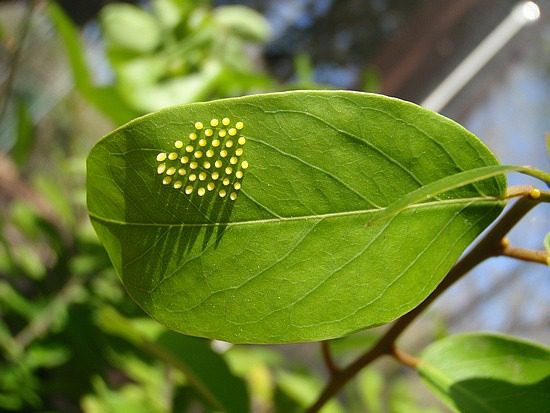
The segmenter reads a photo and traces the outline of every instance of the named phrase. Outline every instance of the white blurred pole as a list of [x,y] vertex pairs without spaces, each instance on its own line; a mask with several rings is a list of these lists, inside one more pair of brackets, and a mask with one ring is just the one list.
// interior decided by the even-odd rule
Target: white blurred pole
[[433,91],[429,96],[425,98],[421,105],[435,111],[441,111],[450,101],[520,30],[527,25],[536,21],[540,16],[540,10],[538,5],[532,1],[522,1],[517,4],[506,18],[472,51]]

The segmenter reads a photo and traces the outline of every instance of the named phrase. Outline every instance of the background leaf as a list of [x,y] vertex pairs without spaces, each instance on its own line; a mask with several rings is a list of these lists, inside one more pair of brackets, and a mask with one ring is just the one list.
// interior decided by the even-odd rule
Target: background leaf
[[270,33],[270,28],[267,22],[263,16],[252,9],[247,7],[236,5],[225,6],[217,7],[214,12],[215,24],[222,26],[229,32],[234,32],[238,34],[243,38],[253,41],[262,42],[268,40]]
[[111,308],[104,308],[99,314],[99,322],[104,330],[121,337],[136,345],[146,353],[164,361],[169,365],[182,371],[190,384],[201,398],[217,411],[221,410],[232,413],[241,413],[249,411],[248,395],[244,381],[240,378],[232,374],[223,358],[211,349],[209,342],[204,339],[189,337],[168,331],[152,333],[158,337],[152,338],[133,326],[131,320],[126,319]]
[[144,53],[153,51],[161,42],[162,31],[159,22],[150,14],[138,7],[130,4],[118,3],[114,3],[104,7],[101,12],[101,22],[108,47],[131,53]]
[[[501,176],[450,191],[381,221],[374,219],[389,205],[418,188],[458,172],[496,164],[495,158],[477,138],[450,120],[412,104],[382,96],[350,92],[315,91],[260,95],[175,107],[139,119],[110,134],[96,145],[88,159],[88,206],[93,223],[129,293],[152,317],[180,332],[238,342],[291,342],[327,339],[391,321],[415,307],[433,290],[471,241],[501,212],[505,181]],[[195,121],[207,124],[212,119],[220,120],[226,115],[233,126],[243,120],[245,128],[234,137],[244,137],[247,144],[231,146],[245,149],[233,167],[240,169],[244,159],[249,163],[236,202],[219,196],[225,191],[219,180],[211,180],[213,170],[201,167],[184,175],[180,190],[172,187],[179,179],[156,174],[160,162],[180,168],[187,145],[198,145],[187,137],[195,131],[203,138],[204,129],[194,130]],[[212,161],[221,160],[223,173],[232,154],[224,158],[209,137],[203,150],[214,149]],[[180,152],[174,161],[156,162],[158,153]],[[191,174],[204,171],[207,180],[186,181]],[[200,196],[199,191],[212,181],[215,189]],[[182,149],[173,149],[177,140],[182,140]],[[237,179],[231,170],[231,184]],[[183,193],[187,186],[192,194]]]
[[118,124],[125,123],[139,114],[127,106],[122,100],[114,88],[109,86],[100,87],[95,85],[92,79],[92,75],[88,67],[84,54],[84,48],[80,38],[78,30],[60,7],[54,2],[48,2],[48,13],[60,36],[66,50],[68,61],[76,88],[91,103],[99,110],[111,119]]
[[467,335],[452,336],[434,343],[424,351],[418,370],[422,378],[439,396],[452,407],[461,412],[475,413],[480,412],[544,412],[550,404],[550,349],[525,341],[521,341],[515,338],[488,334],[465,334]]

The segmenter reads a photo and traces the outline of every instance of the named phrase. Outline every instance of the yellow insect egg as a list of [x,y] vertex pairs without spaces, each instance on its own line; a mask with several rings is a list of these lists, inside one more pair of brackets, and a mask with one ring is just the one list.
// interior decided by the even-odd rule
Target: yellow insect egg
[[204,172],[200,172],[198,176],[199,178],[199,180],[203,181],[207,178],[207,174]]
[[194,155],[196,159],[197,158],[201,158],[203,155],[202,151],[196,151]]
[[215,187],[215,184],[211,182],[207,184],[207,189],[208,191],[212,191]]
[[234,156],[230,158],[230,164],[234,165],[238,162],[238,158],[235,156]]
[[168,176],[164,177],[162,182],[163,182],[164,185],[167,185],[171,183],[172,181],[172,177]]
[[192,140],[196,140],[197,138],[197,134],[193,132],[189,134],[189,139]]
[[214,118],[214,119],[211,120],[210,123],[211,126],[214,127],[218,126],[219,122],[219,120]]
[[189,162],[189,158],[186,156],[182,156],[180,162],[183,164],[185,164]]
[[184,168],[180,168],[178,171],[178,174],[181,176],[185,176],[186,174],[186,170]]
[[222,119],[222,124],[226,126],[230,124],[230,119],[226,117]]
[[157,169],[157,172],[159,175],[164,173],[166,169],[166,164],[163,163],[159,165]]
[[237,194],[236,192],[232,192],[230,195],[230,199],[234,201],[235,200],[236,200],[238,195]]
[[237,130],[235,128],[231,128],[228,130],[228,134],[231,136],[235,136],[237,134]]
[[228,140],[225,144],[225,145],[227,148],[231,148],[233,146],[233,142],[232,140]]
[[196,181],[197,177],[195,174],[191,174],[190,176],[189,174],[189,181],[193,182]]
[[241,168],[243,169],[247,169],[249,166],[248,160],[247,162],[246,160],[241,163]]
[[165,153],[159,153],[156,158],[156,159],[158,162],[162,162],[166,160],[167,156],[167,154]]
[[199,142],[199,146],[203,147],[207,145],[207,143],[206,139],[200,139]]
[[217,180],[219,178],[219,174],[218,172],[214,172],[211,174],[211,178],[214,180]]
[[213,130],[209,128],[210,129],[206,129],[204,133],[206,135],[204,136],[211,137],[213,134]]
[[174,152],[173,152],[169,154],[168,157],[169,160],[174,160],[178,158],[178,154]]
[[194,151],[194,147],[192,145],[188,145],[188,147],[187,145],[185,149],[186,151],[186,152],[190,153]]
[[239,136],[238,143],[239,145],[243,145],[247,142],[246,141],[245,137],[241,136],[240,138]]
[[212,164],[208,161],[206,161],[203,163],[203,167],[206,169],[210,169],[211,165]]
[[189,187],[188,185],[185,189],[185,193],[188,195],[192,193],[193,191],[193,187],[189,185]]
[[223,158],[227,157],[228,153],[227,150],[221,150],[220,152],[220,156]]
[[174,175],[176,172],[176,168],[174,167],[170,167],[166,170],[166,174],[172,176],[170,175]]
[[203,129],[204,124],[203,126],[202,122],[196,122],[194,126],[195,126],[195,129],[199,130]]
[[224,137],[226,136],[227,132],[225,129],[221,129],[218,133],[219,137],[223,138]]
[[205,195],[206,191],[206,189],[202,187],[198,189],[197,194],[202,197],[203,196]]
[[218,193],[221,198],[225,197],[227,193],[226,190],[222,189],[218,192]]
[[182,181],[178,180],[174,183],[174,186],[173,184],[174,189],[180,189],[183,185]]
[[210,158],[214,156],[214,151],[210,149],[206,151],[206,155],[209,159]]
[[228,178],[224,178],[223,181],[222,180],[224,186],[228,186],[230,183],[230,179]]
[[236,123],[236,126],[235,124],[236,129],[240,130],[244,128],[244,123],[241,121],[240,121]]
[[533,188],[529,190],[528,194],[531,199],[536,200],[540,198],[541,196],[541,191],[537,188]]
[[239,149],[236,149],[235,153],[237,156],[241,156],[243,154],[244,150],[241,148],[237,148]]
[[225,169],[225,173],[228,175],[230,175],[233,171],[231,167],[226,167]]
[[176,140],[174,144],[175,148],[179,149],[183,147],[183,142],[180,140]]
[[220,140],[216,139],[212,141],[212,146],[214,147],[218,147],[220,144],[221,143]]
[[240,170],[238,171],[237,171],[235,175],[237,177],[235,178],[241,179],[243,176],[244,175],[242,171]]
[[239,190],[241,187],[241,183],[239,182],[235,182],[234,186],[233,184],[235,190]]
[[190,163],[190,168],[192,169],[196,169],[198,167],[198,163],[193,161],[193,162]]
[[220,160],[216,160],[214,164],[216,168],[221,168],[223,165],[222,161]]

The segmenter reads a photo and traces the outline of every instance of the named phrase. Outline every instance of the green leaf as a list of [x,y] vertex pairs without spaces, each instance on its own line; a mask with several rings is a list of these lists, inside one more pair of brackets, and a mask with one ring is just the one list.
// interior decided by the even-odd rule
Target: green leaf
[[232,374],[223,358],[211,349],[209,341],[200,338],[190,337],[168,331],[162,334],[159,338],[157,342],[181,360],[184,360],[197,377],[208,389],[212,394],[216,400],[214,406],[222,407],[224,411],[236,413],[244,413],[249,411],[248,396],[244,380]]
[[16,100],[16,140],[11,152],[11,156],[13,159],[20,167],[24,165],[29,157],[33,147],[35,138],[34,134],[33,121],[29,106],[24,99],[20,98]]
[[132,322],[116,312],[114,309],[105,307],[100,311],[98,321],[101,326],[105,331],[123,338],[131,342],[145,352],[182,371],[190,384],[205,402],[215,408],[231,413],[243,413],[249,411],[248,395],[244,381],[232,374],[223,358],[212,350],[207,340],[185,336],[171,332],[163,332],[154,340],[147,336],[132,324]]
[[170,105],[185,103],[189,103],[207,97],[220,74],[221,68],[215,61],[211,64],[205,66],[203,70],[183,77],[173,78],[162,82],[150,84],[137,84],[128,82],[121,85],[121,92],[124,96],[133,106],[140,110],[146,111],[157,110]]
[[383,413],[383,407],[384,377],[379,371],[369,368],[370,369],[365,369],[358,374],[357,381],[361,399],[367,411],[371,413]]
[[174,29],[177,25],[181,23],[183,16],[181,2],[178,5],[178,1],[170,0],[152,0],[152,6],[156,16],[162,25],[168,29]]
[[92,85],[92,77],[83,53],[84,47],[79,36],[78,30],[64,12],[62,8],[54,2],[49,2],[47,7],[49,15],[64,43],[72,72],[74,82],[78,89],[89,89]]
[[133,5],[120,3],[114,3],[104,7],[101,12],[100,18],[103,31],[107,44],[110,48],[137,53],[146,53],[155,50],[162,40],[162,30],[158,21],[150,14],[138,7]]
[[260,14],[249,7],[237,5],[219,6],[214,11],[213,15],[215,24],[219,27],[223,27],[229,31],[234,33],[245,39],[250,41],[263,42],[267,41],[270,35],[270,26],[266,19]]
[[[298,412],[314,403],[318,395],[322,390],[322,384],[316,377],[287,371],[279,372],[277,381],[280,389],[287,397],[301,407]],[[321,409],[321,413],[342,413],[343,409],[337,400],[331,400]],[[284,411],[290,411],[285,409]]]
[[101,87],[94,85],[91,73],[86,62],[84,54],[84,46],[81,41],[77,29],[59,6],[54,2],[48,2],[48,13],[60,36],[66,51],[70,67],[75,85],[78,90],[88,101],[117,124],[121,124],[128,121],[139,114],[126,106],[118,94],[112,87]]
[[389,413],[444,413],[438,407],[430,406],[430,401],[425,399],[425,396],[414,389],[411,381],[404,378],[398,378],[390,381],[391,387],[387,392],[388,394],[389,404],[388,409]]
[[[492,154],[476,137],[450,120],[415,105],[383,96],[352,92],[298,91],[215,101],[172,108],[138,119],[111,133],[96,145],[88,159],[88,206],[92,222],[128,292],[153,318],[179,332],[237,342],[300,342],[338,337],[365,328],[390,322],[417,306],[437,285],[474,238],[499,215],[504,204],[505,178],[500,176],[458,188],[420,204],[411,205],[384,220],[376,219],[388,206],[416,190],[448,176],[468,170],[498,164]],[[246,144],[231,146],[231,154],[238,146],[245,150],[232,168],[241,170],[244,159],[250,164],[241,180],[242,189],[227,191],[219,180],[211,180],[215,160],[223,161],[222,175],[229,162],[208,137],[198,172],[208,149],[212,149],[211,168],[203,171],[207,180],[186,181],[193,171],[188,168],[183,178],[176,174],[169,185],[162,185],[166,175],[157,174],[158,165],[168,162],[167,167],[186,168],[180,161],[187,145],[198,145],[200,138],[191,142],[187,136],[195,131],[195,122],[229,117],[233,126],[243,120],[245,128],[234,137],[246,137]],[[158,153],[181,152],[176,160],[156,161]],[[216,183],[212,192],[203,189],[209,182]],[[183,148],[173,149],[177,140],[182,140]],[[232,191],[239,197],[234,201],[228,198]],[[230,184],[236,179],[232,170]],[[184,194],[187,186],[193,193]]]
[[458,411],[471,413],[484,412],[496,413],[539,412],[545,411],[550,405],[550,349],[537,344],[510,337],[488,334],[467,334],[445,338],[431,345],[424,351],[418,369],[422,378],[437,395],[450,406]]

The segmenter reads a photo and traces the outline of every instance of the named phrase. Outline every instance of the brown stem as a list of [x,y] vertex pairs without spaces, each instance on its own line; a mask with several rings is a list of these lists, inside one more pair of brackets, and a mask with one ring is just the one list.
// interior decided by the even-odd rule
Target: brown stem
[[539,263],[545,265],[550,265],[550,255],[546,251],[538,250],[532,250],[516,247],[507,246],[502,249],[501,255],[529,262]]
[[325,365],[331,376],[335,375],[339,372],[339,368],[336,364],[332,356],[330,345],[329,341],[323,341],[319,344],[321,344],[321,350],[323,358]]
[[332,376],[317,400],[307,409],[305,413],[316,413],[348,382],[362,369],[383,355],[393,354],[394,344],[396,340],[408,326],[438,297],[473,268],[483,261],[491,257],[498,256],[502,250],[501,241],[510,230],[533,208],[538,204],[539,200],[527,195],[517,200],[503,215],[498,221],[470,251],[460,260],[454,266],[443,280],[429,296],[418,306],[408,313],[399,318],[385,333],[372,348],[336,374]]
[[398,361],[402,364],[409,367],[415,370],[420,362],[420,359],[417,358],[399,349],[394,345],[392,351],[391,355]]
[[8,108],[13,87],[20,62],[25,40],[29,31],[33,13],[39,2],[37,1],[31,1],[29,3],[19,27],[18,40],[10,62],[8,75],[3,90],[3,98],[0,107],[0,123],[2,122]]

